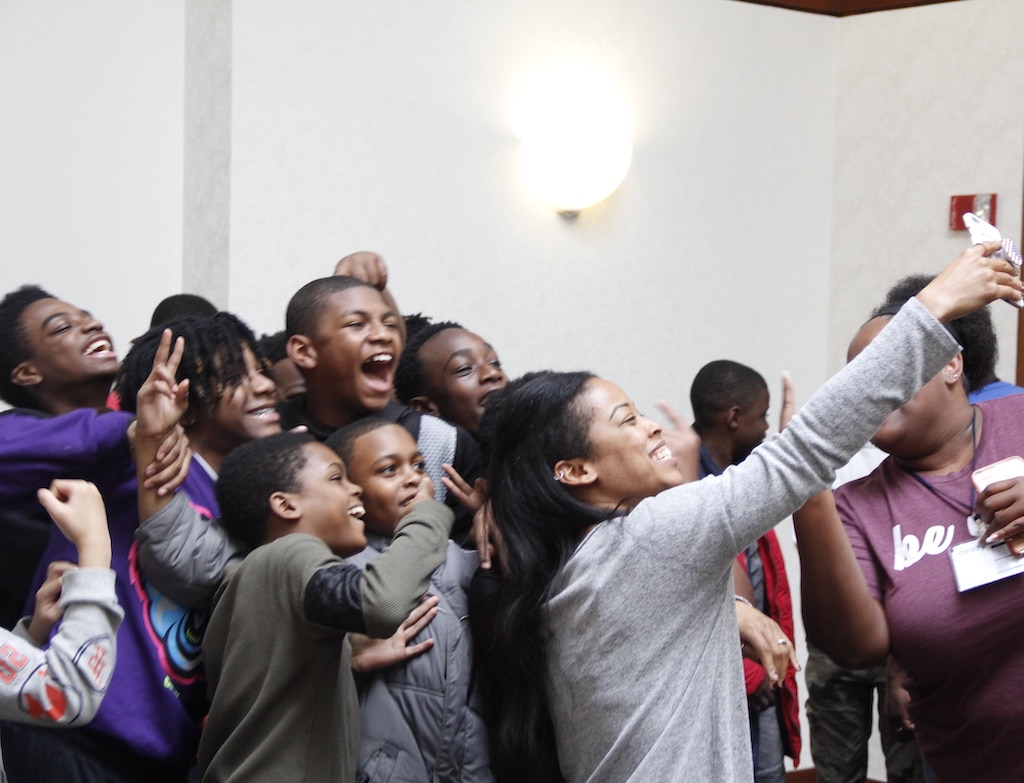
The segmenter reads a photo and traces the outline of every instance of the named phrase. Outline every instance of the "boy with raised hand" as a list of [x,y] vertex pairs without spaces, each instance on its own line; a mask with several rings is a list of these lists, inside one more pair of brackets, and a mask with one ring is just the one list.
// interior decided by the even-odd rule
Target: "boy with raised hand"
[[442,464],[449,464],[471,484],[483,471],[479,450],[472,436],[460,427],[393,402],[395,368],[404,343],[401,316],[376,287],[357,278],[337,275],[308,282],[291,298],[287,310],[288,354],[306,380],[306,392],[279,405],[282,429],[303,425],[321,442],[341,427],[368,415],[381,415],[405,427],[420,444],[435,487],[435,496],[457,511],[456,539],[462,540],[467,532],[471,514],[460,511],[460,502],[444,489]]
[[199,762],[204,781],[354,781],[359,719],[347,632],[358,632],[381,638],[392,636],[419,602],[428,585],[430,574],[444,559],[453,514],[440,503],[427,499],[414,505],[398,526],[391,546],[365,572],[340,560],[365,548],[361,489],[347,479],[345,467],[337,454],[308,434],[287,432],[250,442],[234,450],[225,460],[217,485],[222,527],[252,550],[228,576],[216,594],[204,644],[211,697],[209,718],[200,744]]
[[[710,362],[699,370],[692,383],[690,393],[695,430],[701,438],[699,476],[720,475],[726,467],[742,462],[764,439],[769,427],[767,418],[771,396],[764,378],[754,369],[737,362],[723,359]],[[755,783],[777,783],[785,778],[784,755],[798,762],[801,745],[796,669],[788,666],[783,677],[777,683],[760,663],[748,657],[743,662],[751,731]],[[791,596],[783,555],[775,533],[769,530],[739,556],[733,565],[734,587],[738,600],[763,613],[777,623],[785,639],[794,637]]]
[[[494,779],[489,768],[488,742],[479,696],[473,686],[473,646],[468,623],[468,588],[478,563],[476,554],[449,541],[446,557],[430,577],[430,591],[440,602],[429,631],[435,643],[422,654],[367,675],[360,688],[361,720],[359,775],[365,780],[441,780],[465,783],[489,783]],[[368,547],[346,561],[366,569],[374,569],[395,536],[396,527],[412,506],[432,496],[433,488],[417,443],[404,428],[380,417],[367,417],[339,430],[326,441],[343,458],[351,478],[361,486]]]
[[[111,549],[103,500],[93,484],[81,480],[55,479],[49,487],[38,490],[39,501],[78,552],[78,565],[65,561],[49,563],[47,577],[37,593],[34,616],[23,618],[11,632],[0,628],[0,717],[9,721],[70,726],[88,723],[94,716],[106,692],[116,661],[116,631],[123,616],[114,591],[114,573],[110,568]],[[57,633],[50,639],[51,630],[59,623]]]
[[[220,467],[229,451],[244,442],[280,432],[274,381],[266,375],[268,365],[247,325],[231,313],[221,312],[206,318],[190,317],[173,321],[138,338],[123,363],[116,386],[126,410],[138,411],[136,446],[137,464],[141,470],[155,455],[157,444],[180,423],[188,436],[193,454],[187,477],[175,498],[164,497],[163,501],[190,505],[209,522],[219,516],[214,487]],[[184,606],[197,606],[215,590],[221,579],[219,566],[207,573],[197,568],[186,581],[164,580],[165,563],[148,557],[148,539],[153,536],[172,536],[181,544],[176,557],[195,564],[191,549],[193,543],[176,523],[175,509],[152,518],[161,505],[152,491],[140,492],[140,519],[148,520],[137,531],[140,564],[159,590]],[[200,534],[208,533],[202,525],[195,530]],[[172,336],[177,347],[171,352]]]

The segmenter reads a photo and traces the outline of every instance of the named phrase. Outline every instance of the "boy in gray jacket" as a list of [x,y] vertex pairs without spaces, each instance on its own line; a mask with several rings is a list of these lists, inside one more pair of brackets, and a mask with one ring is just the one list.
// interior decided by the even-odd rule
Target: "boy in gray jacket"
[[[440,601],[428,631],[434,642],[424,653],[368,674],[360,686],[361,728],[358,767],[361,781],[414,780],[460,783],[491,783],[487,738],[479,696],[472,686],[473,648],[468,626],[468,586],[478,564],[477,555],[449,541],[446,559],[430,576],[430,590]],[[395,534],[397,524],[420,499],[432,497],[433,487],[417,442],[402,426],[373,416],[343,427],[325,442],[343,458],[352,479],[361,486],[368,547],[345,561],[367,570],[374,568]]]

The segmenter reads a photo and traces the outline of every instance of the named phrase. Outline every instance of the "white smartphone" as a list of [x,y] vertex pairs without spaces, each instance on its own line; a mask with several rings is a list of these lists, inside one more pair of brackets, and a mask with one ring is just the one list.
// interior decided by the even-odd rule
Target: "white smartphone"
[[[963,213],[963,221],[969,232],[971,240],[975,244],[985,242],[997,241],[1002,243],[1002,248],[995,255],[1011,262],[1017,267],[1019,277],[1024,260],[1018,247],[1012,240],[1002,237],[998,229],[972,212]],[[1024,307],[1024,301],[1009,303],[1018,308]]]
[[994,241],[1001,242],[1003,238],[999,231],[995,227],[972,212],[963,213],[963,221],[968,230],[973,243],[977,243]]

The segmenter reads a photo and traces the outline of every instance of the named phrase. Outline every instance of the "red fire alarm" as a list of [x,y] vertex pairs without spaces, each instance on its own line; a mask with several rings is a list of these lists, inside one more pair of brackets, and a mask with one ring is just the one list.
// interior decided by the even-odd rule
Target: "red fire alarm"
[[967,230],[963,221],[963,213],[972,212],[982,219],[994,226],[996,225],[997,194],[988,194],[958,195],[952,196],[950,202],[949,229],[959,231]]

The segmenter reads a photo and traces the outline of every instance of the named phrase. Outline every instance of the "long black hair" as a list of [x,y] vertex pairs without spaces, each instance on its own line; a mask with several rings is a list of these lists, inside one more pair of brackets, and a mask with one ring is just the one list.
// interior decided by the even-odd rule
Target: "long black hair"
[[513,381],[503,392],[494,422],[493,448],[488,469],[489,498],[502,541],[500,563],[503,572],[499,588],[488,608],[488,637],[479,640],[485,668],[483,681],[488,704],[492,767],[499,782],[561,781],[551,717],[547,705],[547,649],[550,636],[542,611],[553,579],[570,556],[586,528],[607,518],[609,512],[580,503],[554,476],[554,466],[559,460],[590,456],[591,448],[588,433],[593,416],[580,399],[592,375],[584,372],[564,373],[538,372]]

